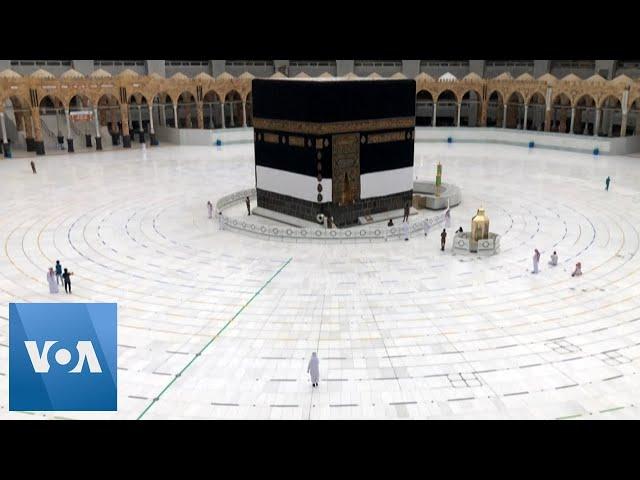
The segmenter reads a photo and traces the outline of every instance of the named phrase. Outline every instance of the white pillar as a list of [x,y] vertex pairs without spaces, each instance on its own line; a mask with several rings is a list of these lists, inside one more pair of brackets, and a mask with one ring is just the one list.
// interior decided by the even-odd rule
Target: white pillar
[[174,120],[174,126],[177,130],[178,126],[178,121],[177,108],[177,104],[175,103],[173,104]]
[[525,104],[524,107],[524,115],[523,130],[527,130],[528,111],[528,104]]
[[503,123],[502,128],[506,128],[507,113],[507,109],[508,107],[506,103],[503,106]]
[[598,108],[596,108],[596,114],[594,127],[594,131],[593,136],[598,136],[598,132],[600,125],[600,109]]
[[148,106],[149,111],[150,125],[150,133],[153,134],[155,133],[154,129],[153,118],[153,106],[154,105],[150,104]]
[[242,103],[243,122],[243,127],[247,128],[246,117],[246,103],[244,100]]
[[98,114],[97,107],[94,107],[93,111],[94,113],[94,118],[96,133],[96,138],[100,138],[101,137],[100,130]]
[[2,133],[2,139],[4,144],[7,144],[8,142],[6,130],[5,121],[5,116],[4,112],[0,112],[0,126]]
[[67,140],[71,139],[71,127],[70,120],[69,109],[65,109],[65,117],[67,128]]
[[461,103],[457,103],[457,127],[460,127],[461,125]]
[[437,106],[437,102],[433,102],[433,112],[432,123],[432,127],[435,127],[436,125]]
[[159,104],[159,117],[160,125],[164,127],[166,127],[166,119],[165,104]]
[[570,129],[569,133],[572,134],[573,134],[575,118],[575,107],[572,107],[571,110]]
[[224,102],[221,102],[220,104],[221,108],[222,118],[222,127],[223,129],[226,128],[225,121]]

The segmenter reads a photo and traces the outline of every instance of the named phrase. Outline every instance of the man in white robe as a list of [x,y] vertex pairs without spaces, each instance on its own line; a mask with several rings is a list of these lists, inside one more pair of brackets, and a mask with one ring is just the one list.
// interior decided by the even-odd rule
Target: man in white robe
[[403,223],[403,232],[405,241],[408,241],[409,239],[409,225],[408,221]]
[[532,273],[535,274],[539,273],[538,267],[540,258],[540,252],[536,249],[535,249],[533,257],[533,269]]
[[56,275],[53,269],[54,268],[49,268],[49,270],[47,273],[47,281],[49,286],[49,290],[51,294],[55,294],[59,293],[59,290],[56,278]]
[[224,228],[224,219],[221,211],[218,212],[218,217],[219,229],[221,232]]
[[556,252],[557,251],[554,251],[550,258],[551,258],[549,265],[553,266],[557,266],[558,264],[558,256]]
[[315,352],[313,352],[311,358],[309,362],[307,371],[310,375],[313,387],[317,387],[319,380],[319,360]]

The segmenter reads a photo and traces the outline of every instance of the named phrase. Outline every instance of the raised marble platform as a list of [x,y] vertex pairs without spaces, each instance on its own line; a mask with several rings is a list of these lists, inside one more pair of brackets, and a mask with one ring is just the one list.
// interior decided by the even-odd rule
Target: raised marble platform
[[455,185],[446,183],[442,183],[440,187],[440,191],[438,196],[435,195],[435,182],[431,181],[415,181],[413,186],[414,198],[414,206],[421,208],[425,208],[433,210],[440,210],[458,205],[461,201],[461,190]]
[[[401,221],[404,217],[404,209],[390,210],[392,211],[383,212],[366,216],[358,217],[358,223],[361,225],[368,225],[381,222],[388,222],[389,219],[398,219]],[[410,216],[419,214],[418,210],[411,206],[410,211]]]
[[452,249],[454,253],[459,253],[463,254],[476,253],[480,255],[491,255],[497,253],[500,247],[500,236],[494,233],[489,233],[489,239],[482,239],[476,242],[471,241],[471,232],[463,232],[454,234]]

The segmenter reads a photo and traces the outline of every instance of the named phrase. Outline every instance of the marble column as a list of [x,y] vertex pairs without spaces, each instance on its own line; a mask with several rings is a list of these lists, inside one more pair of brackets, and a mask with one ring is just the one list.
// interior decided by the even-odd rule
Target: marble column
[[432,127],[435,127],[437,124],[437,119],[436,121],[437,115],[437,102],[433,102],[433,112],[432,123]]
[[150,131],[150,146],[154,146],[158,145],[157,137],[156,136],[154,127],[153,114],[153,104],[149,104],[148,106],[149,112],[149,117],[150,121],[149,125]]
[[623,112],[621,118],[620,136],[626,136],[627,122],[627,113],[625,112]]
[[599,108],[596,108],[596,114],[594,126],[594,131],[593,136],[598,136],[600,125],[600,120],[601,112]]
[[128,104],[120,104],[121,113],[122,135],[123,144],[123,148],[131,148],[131,141],[129,125],[129,117]]
[[575,117],[576,111],[575,107],[572,107],[571,109],[570,128],[569,133],[572,134],[573,134],[575,121]]
[[5,113],[2,111],[0,111],[0,125],[2,136],[2,149],[6,158],[11,158],[10,146],[8,140],[6,131],[5,118]]
[[145,134],[142,121],[142,109],[140,104],[137,105],[138,109],[139,129],[139,143],[145,143]]
[[222,102],[220,103],[222,118],[222,127],[223,129],[226,128],[225,122],[226,123],[225,119],[224,102]]
[[202,129],[204,128],[203,107],[202,103],[197,101],[196,105],[197,117],[197,127],[198,129]]
[[99,119],[97,107],[94,107],[93,112],[94,110],[94,117],[96,133],[96,150],[102,150],[102,144]]
[[525,104],[524,107],[524,117],[523,126],[523,130],[527,130],[528,112],[528,104]]
[[178,116],[177,103],[175,103],[173,104],[174,122],[174,128],[179,128],[178,125]]
[[246,116],[246,101],[243,101],[242,104],[243,123],[242,127],[243,126],[245,128],[247,127]]
[[457,127],[460,127],[461,125],[461,103],[457,103]]
[[503,112],[502,127],[503,129],[506,128],[507,120],[508,105],[505,103],[503,106]]

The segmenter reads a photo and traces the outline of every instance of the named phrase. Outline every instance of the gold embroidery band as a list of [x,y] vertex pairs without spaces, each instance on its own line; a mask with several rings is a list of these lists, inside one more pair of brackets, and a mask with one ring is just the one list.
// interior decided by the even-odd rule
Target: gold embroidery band
[[407,139],[406,133],[403,131],[398,131],[394,132],[389,132],[378,134],[372,134],[367,137],[367,143],[371,143],[371,144],[392,142],[399,141],[403,141]]
[[372,131],[389,129],[410,128],[415,127],[415,117],[403,117],[368,120],[358,120],[341,122],[321,123],[270,119],[254,117],[254,128],[258,129],[269,130],[292,133],[321,135],[338,133]]
[[289,139],[289,144],[292,146],[300,147],[304,147],[304,139],[303,137],[295,136],[290,136]]
[[278,144],[279,142],[279,136],[276,134],[269,133],[265,133],[264,136],[264,141],[268,143],[273,143]]

